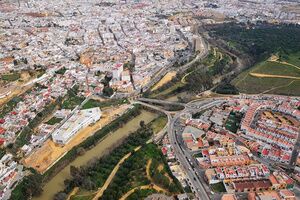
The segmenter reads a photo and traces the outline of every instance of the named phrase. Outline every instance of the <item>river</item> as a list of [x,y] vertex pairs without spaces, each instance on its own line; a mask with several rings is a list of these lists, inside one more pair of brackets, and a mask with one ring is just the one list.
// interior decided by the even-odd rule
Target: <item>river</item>
[[54,195],[59,191],[63,190],[64,186],[64,179],[70,178],[70,174],[69,170],[71,165],[78,167],[86,164],[90,160],[96,157],[100,157],[108,148],[115,144],[119,140],[127,136],[132,132],[138,129],[140,125],[139,124],[142,119],[146,123],[148,123],[158,116],[157,114],[142,110],[141,114],[136,117],[127,123],[121,128],[113,132],[91,149],[86,151],[84,155],[78,157],[73,161],[69,164],[49,181],[45,185],[43,188],[44,191],[41,196],[33,198],[33,200],[53,200]]

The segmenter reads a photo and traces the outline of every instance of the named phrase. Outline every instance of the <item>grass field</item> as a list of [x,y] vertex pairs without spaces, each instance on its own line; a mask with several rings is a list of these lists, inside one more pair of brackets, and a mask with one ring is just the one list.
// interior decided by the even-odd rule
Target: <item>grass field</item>
[[103,108],[111,106],[118,106],[129,102],[128,101],[127,99],[114,99],[105,101],[101,101],[93,99],[91,99],[89,100],[83,105],[82,109],[87,109],[97,107]]
[[46,124],[53,125],[62,121],[62,118],[60,118],[52,117],[51,119],[46,122]]
[[1,75],[1,80],[8,81],[8,82],[12,82],[17,80],[20,79],[21,75],[18,73],[12,73],[10,74],[5,74]]
[[69,95],[67,99],[63,101],[62,108],[63,109],[73,109],[77,106],[81,104],[84,100],[84,97],[80,97],[76,95]]
[[226,192],[225,186],[224,186],[223,182],[219,182],[221,183],[212,184],[210,185],[212,190],[215,192]]
[[242,118],[242,115],[237,113],[231,112],[226,122],[225,127],[226,129],[232,131],[230,132],[236,133],[237,131]]
[[70,200],[92,200],[94,196],[93,194],[90,194],[86,195],[79,195],[72,197],[74,196],[70,197]]
[[275,62],[268,61],[264,61],[256,65],[250,72],[257,73],[265,74],[276,75],[293,76],[300,77],[300,69],[298,69],[295,67],[288,65]]
[[166,116],[164,115],[165,116],[161,116],[154,120],[152,124],[151,123],[152,130],[153,128],[153,133],[155,134],[157,133],[164,128],[167,123],[167,121],[168,121]]
[[[276,94],[291,95],[300,96],[300,53],[296,53],[288,55],[286,60],[280,61],[264,61],[257,64],[253,67],[243,72],[235,78],[232,82],[238,89],[241,93],[248,93],[252,94],[257,93],[267,93]],[[275,77],[261,77],[255,76],[256,74],[261,75],[270,75]],[[287,78],[279,77],[275,76],[284,76]]]
[[292,54],[291,53],[285,61],[292,64],[299,66],[300,66],[300,50],[299,52]]
[[157,190],[151,189],[139,189],[137,190],[125,199],[128,200],[138,200],[143,199],[150,195],[157,192],[155,191]]

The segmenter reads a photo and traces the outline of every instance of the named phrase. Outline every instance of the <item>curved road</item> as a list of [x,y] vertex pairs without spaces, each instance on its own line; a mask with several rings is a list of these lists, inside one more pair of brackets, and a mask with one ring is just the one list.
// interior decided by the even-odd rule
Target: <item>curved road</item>
[[[134,102],[160,111],[165,113],[168,118],[168,122],[166,126],[168,126],[168,136],[171,144],[174,150],[175,155],[177,159],[183,167],[184,170],[187,176],[187,180],[190,187],[192,191],[195,195],[197,199],[202,200],[210,200],[208,189],[203,179],[200,174],[194,166],[196,166],[196,163],[188,152],[188,151],[184,149],[184,145],[182,143],[178,138],[180,130],[178,128],[180,117],[182,114],[189,113],[197,111],[198,112],[209,108],[217,105],[223,102],[225,98],[219,99],[212,98],[198,101],[194,101],[186,104],[185,109],[177,113],[172,117],[171,113],[153,105],[148,104],[143,102]],[[165,103],[167,102],[162,102]]]

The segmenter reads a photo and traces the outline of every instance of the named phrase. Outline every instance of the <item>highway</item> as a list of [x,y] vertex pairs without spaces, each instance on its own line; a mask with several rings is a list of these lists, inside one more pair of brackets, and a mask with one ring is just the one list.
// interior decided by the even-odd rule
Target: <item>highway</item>
[[[196,168],[197,164],[190,154],[185,148],[182,142],[180,137],[178,137],[184,129],[180,125],[180,116],[185,113],[193,111],[193,112],[197,111],[198,112],[209,108],[217,105],[223,102],[222,100],[210,100],[206,101],[195,102],[193,107],[188,107],[183,111],[176,114],[173,118],[168,114],[169,121],[170,119],[170,124],[168,128],[168,134],[170,142],[174,149],[175,156],[183,167],[187,176],[188,183],[192,191],[195,195],[197,199],[202,200],[210,200],[207,186],[203,179],[203,174]],[[194,107],[199,107],[195,111]]]
[[[191,103],[187,104],[184,110],[180,112],[176,113],[174,117],[172,117],[171,112],[163,110],[159,107],[143,102],[139,101],[131,102],[134,104],[140,104],[162,112],[166,114],[168,118],[168,122],[164,129],[165,130],[167,129],[168,136],[170,140],[170,142],[173,147],[175,155],[177,159],[183,167],[184,170],[187,176],[187,180],[190,187],[192,191],[195,195],[197,199],[201,200],[205,200],[216,199],[214,198],[210,198],[208,193],[209,189],[205,182],[203,178],[204,172],[199,169],[194,167],[198,165],[188,150],[186,150],[183,144],[182,139],[180,136],[183,130],[183,126],[181,126],[179,121],[182,114],[193,112],[198,112],[209,108],[217,105],[223,102],[224,100],[209,99],[209,100],[196,101]],[[154,138],[154,142],[160,140],[164,134],[165,131],[162,131]]]

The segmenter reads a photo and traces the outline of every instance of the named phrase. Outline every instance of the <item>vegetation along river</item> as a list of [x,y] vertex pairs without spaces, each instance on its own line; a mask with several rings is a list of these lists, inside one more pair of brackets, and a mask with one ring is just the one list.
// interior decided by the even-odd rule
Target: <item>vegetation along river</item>
[[113,132],[107,136],[94,147],[91,149],[86,151],[84,155],[78,157],[63,169],[48,182],[47,182],[43,188],[43,192],[41,196],[33,198],[33,200],[53,200],[55,194],[60,191],[64,188],[64,180],[70,177],[70,169],[69,171],[71,165],[78,167],[86,164],[87,162],[96,157],[100,157],[103,153],[118,141],[138,129],[140,125],[140,121],[143,120],[147,124],[159,115],[143,110],[142,110],[141,114],[136,117],[128,122],[121,128]]

